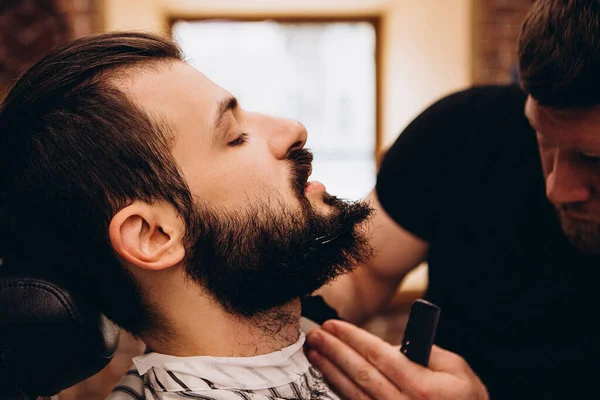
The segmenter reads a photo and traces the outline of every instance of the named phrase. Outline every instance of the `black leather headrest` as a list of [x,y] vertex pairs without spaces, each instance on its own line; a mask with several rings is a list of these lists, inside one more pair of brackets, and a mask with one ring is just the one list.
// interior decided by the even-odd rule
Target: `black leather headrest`
[[18,394],[30,397],[41,396],[51,396],[68,387],[95,374],[108,364],[117,349],[120,331],[118,327],[101,314],[88,308],[82,303],[77,303],[70,294],[58,286],[43,280],[24,277],[0,277],[0,398],[10,398]]

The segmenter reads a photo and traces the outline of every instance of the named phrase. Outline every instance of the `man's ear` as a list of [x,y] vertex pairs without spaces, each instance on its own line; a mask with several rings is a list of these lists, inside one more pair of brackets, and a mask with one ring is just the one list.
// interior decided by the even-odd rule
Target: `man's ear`
[[172,206],[164,204],[150,204],[140,201],[135,201],[121,210],[112,218],[109,228],[109,236],[113,249],[126,261],[141,268],[152,270],[160,270],[168,268],[181,262],[185,256],[185,248],[183,242],[185,231],[185,224]]

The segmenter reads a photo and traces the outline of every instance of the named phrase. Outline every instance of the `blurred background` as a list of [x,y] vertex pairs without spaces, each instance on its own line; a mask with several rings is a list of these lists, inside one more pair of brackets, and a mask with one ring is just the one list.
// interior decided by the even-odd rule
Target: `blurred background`
[[[246,109],[296,119],[304,123],[309,133],[308,147],[315,153],[313,178],[325,184],[331,194],[350,199],[365,197],[375,183],[378,160],[406,125],[427,106],[442,96],[475,84],[506,83],[516,80],[516,43],[521,24],[533,0],[0,0],[0,99],[22,71],[54,47],[75,38],[95,33],[123,30],[148,31],[172,37],[180,44],[188,61],[217,83],[232,92]],[[389,341],[399,343],[406,323],[406,312],[414,299],[421,296],[427,285],[426,265],[422,265],[405,279],[387,310],[364,326]],[[124,334],[121,350],[108,367],[99,374],[60,394],[59,399],[103,399],[144,346]]]

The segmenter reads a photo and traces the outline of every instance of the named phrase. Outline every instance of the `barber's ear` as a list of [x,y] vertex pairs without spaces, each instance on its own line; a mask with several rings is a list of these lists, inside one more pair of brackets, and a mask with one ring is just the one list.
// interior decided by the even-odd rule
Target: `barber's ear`
[[185,248],[183,242],[185,227],[183,222],[173,207],[163,204],[150,204],[139,201],[135,201],[121,210],[112,218],[109,228],[109,236],[113,249],[126,261],[141,268],[152,270],[160,270],[168,268],[181,262],[185,255]]

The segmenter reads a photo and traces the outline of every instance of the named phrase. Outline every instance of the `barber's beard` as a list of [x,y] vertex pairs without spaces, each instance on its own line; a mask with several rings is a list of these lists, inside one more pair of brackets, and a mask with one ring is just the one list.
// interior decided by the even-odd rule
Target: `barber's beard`
[[573,246],[583,253],[592,256],[600,256],[600,223],[593,221],[586,221],[569,217],[559,207],[557,211],[563,231]]
[[[235,212],[218,211],[202,205],[198,211],[197,239],[192,247],[187,270],[188,274],[210,292],[222,307],[229,313],[249,318],[286,304],[301,296],[309,294],[341,274],[351,271],[355,265],[365,262],[373,253],[361,226],[373,212],[365,202],[347,202],[326,194],[324,200],[330,210],[325,216],[314,209],[302,191],[298,196],[300,200],[300,210],[290,208],[277,193],[270,193],[261,200],[245,205],[242,210]],[[297,160],[292,154],[294,188],[303,188],[308,175],[305,169],[306,160],[310,166],[311,156],[307,158],[304,150],[296,152]]]

